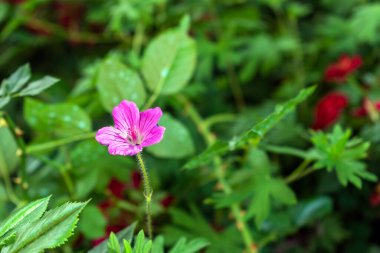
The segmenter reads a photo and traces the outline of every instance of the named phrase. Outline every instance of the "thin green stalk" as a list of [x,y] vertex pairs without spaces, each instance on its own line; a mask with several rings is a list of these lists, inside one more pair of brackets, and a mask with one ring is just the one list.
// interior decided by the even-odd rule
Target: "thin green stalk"
[[141,49],[144,39],[144,32],[145,28],[143,23],[141,22],[140,21],[137,25],[134,37],[133,38],[132,46],[133,50],[138,57],[140,54]]
[[20,152],[16,154],[20,156],[20,167],[21,169],[19,173],[19,177],[21,178],[21,185],[24,190],[27,187],[28,183],[27,184],[26,169],[26,145],[22,137],[21,136],[20,129],[18,129],[16,125],[10,116],[6,113],[3,116],[8,125],[10,130],[12,134],[15,138]]
[[217,114],[209,117],[203,121],[205,125],[209,128],[215,124],[220,123],[233,121],[236,119],[236,115],[227,113],[223,114]]
[[95,132],[91,132],[89,133],[80,134],[72,136],[71,136],[64,138],[43,143],[29,146],[26,147],[26,154],[31,154],[39,152],[44,151],[50,150],[58,147],[72,143],[77,141],[89,139],[95,137]]
[[147,226],[149,238],[152,239],[153,230],[152,226],[151,215],[151,203],[153,192],[152,188],[151,187],[149,178],[148,173],[143,160],[142,157],[141,153],[138,153],[136,156],[143,177],[144,191],[144,196],[146,204],[146,205]]
[[305,159],[308,157],[308,153],[304,151],[297,149],[289,147],[286,147],[271,145],[262,144],[259,146],[267,151],[274,153],[281,154],[291,155]]
[[165,78],[161,78],[153,93],[150,97],[148,101],[145,104],[143,108],[145,110],[151,107],[155,101],[156,101],[160,94],[165,82]]
[[75,198],[75,189],[73,181],[70,176],[65,167],[59,163],[54,161],[55,160],[50,160],[50,159],[44,156],[41,156],[37,158],[49,166],[50,166],[58,169],[60,173],[68,191],[68,192],[72,198]]
[[[210,130],[208,125],[204,121],[190,101],[184,96],[178,95],[177,98],[178,102],[180,102],[190,118],[196,125],[198,130],[204,139],[208,146],[212,145],[216,140],[216,138]],[[237,227],[241,234],[246,248],[248,253],[256,253],[257,249],[253,240],[251,233],[243,216],[242,211],[239,204],[235,203],[230,206],[233,215],[237,223]],[[223,191],[226,195],[231,194],[232,190],[225,177],[225,172],[223,167],[221,157],[217,156],[213,159],[213,163],[216,170],[216,174],[218,182],[221,186]]]

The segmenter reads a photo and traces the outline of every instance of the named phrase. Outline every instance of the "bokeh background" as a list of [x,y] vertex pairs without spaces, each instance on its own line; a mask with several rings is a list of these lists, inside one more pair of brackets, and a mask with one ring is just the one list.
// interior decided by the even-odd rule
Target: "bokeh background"
[[[69,143],[41,152],[32,150],[25,160],[22,174],[19,156],[11,156],[8,173],[16,195],[23,199],[33,199],[53,194],[55,203],[71,200],[93,199],[83,212],[75,235],[65,247],[64,252],[84,252],[108,236],[111,231],[116,232],[138,220],[143,220],[144,210],[140,176],[134,158],[112,157],[91,138],[91,131],[112,123],[109,100],[104,94],[118,83],[128,82],[128,78],[111,79],[106,76],[115,69],[105,69],[105,62],[110,62],[120,70],[130,69],[138,73],[147,47],[157,36],[174,27],[182,27],[195,44],[196,60],[188,82],[181,90],[158,97],[155,103],[168,113],[165,123],[170,125],[169,141],[145,154],[155,191],[153,212],[157,234],[164,234],[169,245],[181,235],[188,237],[204,237],[213,243],[206,252],[242,252],[243,246],[228,210],[215,208],[210,197],[217,187],[215,176],[206,166],[194,171],[180,170],[189,159],[204,150],[208,143],[200,137],[199,127],[209,123],[213,138],[227,139],[237,135],[265,117],[280,103],[295,97],[302,88],[317,85],[316,91],[291,115],[267,135],[265,144],[290,147],[306,150],[310,147],[310,131],[330,132],[335,123],[352,130],[352,135],[371,144],[363,161],[372,173],[379,175],[380,135],[379,113],[380,101],[380,2],[361,0],[332,0],[310,1],[278,0],[183,0],[88,0],[65,1],[53,0],[0,0],[0,81],[6,78],[21,66],[29,62],[34,80],[50,74],[60,82],[33,98],[16,98],[1,109],[11,116],[21,132],[21,137],[27,146],[63,139]],[[379,230],[380,220],[380,186],[376,180],[364,181],[359,189],[353,185],[341,186],[334,173],[324,171],[311,174],[289,185],[297,195],[299,205],[290,210],[278,203],[273,204],[270,221],[259,226],[254,221],[247,221],[263,252],[380,252]],[[302,160],[296,157],[272,151],[265,152],[273,172],[283,176],[290,174]],[[0,221],[15,207],[2,181],[0,185]],[[232,174],[242,169],[243,152],[236,152],[226,158]],[[121,94],[133,94],[140,105],[152,94],[127,85]],[[212,120],[195,123],[187,116],[193,112],[186,109],[189,101],[203,119],[216,115]],[[3,150],[17,149],[18,141],[1,135]],[[55,118],[61,115],[68,116],[76,125]],[[305,216],[301,222],[287,219],[301,214],[297,210]],[[156,52],[159,57],[171,57],[168,52]],[[82,112],[66,115],[68,111],[76,108]],[[70,137],[83,136],[73,143]]]

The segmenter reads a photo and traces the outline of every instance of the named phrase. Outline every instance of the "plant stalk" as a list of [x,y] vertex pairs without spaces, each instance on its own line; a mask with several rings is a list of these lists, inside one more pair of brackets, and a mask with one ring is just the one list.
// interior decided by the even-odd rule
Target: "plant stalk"
[[145,199],[146,205],[147,228],[149,238],[152,239],[153,230],[152,226],[151,213],[151,203],[153,192],[152,188],[151,187],[149,178],[147,170],[142,157],[141,153],[138,153],[136,156],[143,178],[144,190],[143,194]]

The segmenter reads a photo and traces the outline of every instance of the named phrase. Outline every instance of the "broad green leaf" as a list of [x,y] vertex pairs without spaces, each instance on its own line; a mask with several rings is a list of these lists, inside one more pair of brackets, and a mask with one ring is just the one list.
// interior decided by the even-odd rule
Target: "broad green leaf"
[[352,35],[354,38],[360,42],[375,43],[378,39],[378,30],[380,27],[380,3],[372,3],[370,4],[362,5],[355,9],[354,15],[351,19],[348,24],[351,29]]
[[120,103],[124,99],[135,102],[140,107],[145,101],[146,97],[146,93],[142,82],[138,74],[126,66],[115,58],[109,58],[99,65],[98,72],[98,76],[96,84],[102,104],[107,111],[111,112],[114,107]]
[[43,198],[30,203],[23,207],[12,212],[12,214],[7,217],[0,225],[0,237],[11,230],[27,222],[32,222],[40,218],[45,211],[47,207],[50,197],[51,196],[44,198]]
[[88,205],[83,211],[81,217],[81,218],[78,224],[78,230],[82,232],[86,237],[87,238],[91,239],[95,239],[103,236],[106,228],[107,222],[102,213],[95,205]]
[[9,4],[5,2],[0,2],[0,22],[1,22],[5,19],[10,8],[9,9]]
[[86,204],[87,203],[66,203],[61,206],[46,212],[39,220],[31,222],[24,230],[18,233],[15,242],[2,253],[28,253],[33,252],[37,253],[42,252],[46,249],[50,249],[55,248],[65,243],[72,233],[78,220],[78,216]]
[[0,97],[0,109],[6,105],[10,102],[10,96],[6,96],[4,97]]
[[164,237],[162,236],[158,236],[158,238],[157,236],[153,242],[152,251],[151,253],[164,253]]
[[25,64],[16,70],[9,78],[5,80],[5,83],[6,87],[5,87],[7,94],[11,94],[16,92],[20,90],[27,83],[31,77],[31,72],[29,64]]
[[195,67],[196,59],[196,48],[194,40],[187,35],[182,29],[175,29],[166,32],[160,35],[151,42],[145,52],[142,61],[142,73],[147,82],[148,88],[155,93],[168,94],[176,93],[186,86],[192,75]]
[[316,87],[312,87],[305,89],[301,90],[299,94],[294,98],[285,103],[278,105],[275,109],[275,111],[262,121],[255,125],[248,131],[239,136],[235,137],[229,141],[225,141],[219,140],[209,147],[199,155],[188,162],[184,167],[188,169],[192,169],[200,166],[207,163],[216,156],[224,155],[225,153],[235,151],[235,150],[244,146],[249,145],[256,147],[260,142],[267,132],[273,128],[277,124],[287,115],[294,110],[296,106],[302,102],[313,93]]
[[36,132],[41,133],[55,137],[60,137],[73,135],[91,131],[91,121],[88,115],[77,105],[65,103],[48,105],[34,99],[25,99],[24,106],[24,115],[27,122]]
[[295,205],[294,214],[295,224],[298,226],[303,226],[312,222],[332,212],[333,208],[333,204],[331,198],[322,196],[309,201],[301,203],[296,206]]
[[[132,241],[133,235],[136,225],[136,223],[133,223],[133,224],[117,233],[116,236],[118,238],[119,244],[122,244],[123,240]],[[105,240],[94,248],[87,252],[90,253],[107,253],[107,248],[108,240]],[[121,249],[122,251],[125,249]]]
[[119,244],[118,240],[116,236],[112,231],[109,237],[107,245],[108,251],[108,253],[121,253],[120,245]]
[[170,114],[166,113],[162,117],[159,124],[165,127],[166,129],[164,136],[161,142],[157,144],[147,148],[149,152],[158,157],[165,158],[182,158],[193,154],[194,150],[194,144],[192,140],[191,136],[187,128],[182,123],[171,116]]
[[0,173],[5,174],[3,173],[7,174],[11,172],[15,169],[19,162],[19,158],[16,154],[18,147],[17,143],[15,139],[7,125],[2,125],[5,124],[5,120],[0,117]]
[[20,96],[31,96],[36,95],[40,93],[46,89],[50,87],[59,81],[59,79],[50,76],[46,76],[42,78],[42,79],[34,81],[28,84],[27,87],[20,91],[17,95]]

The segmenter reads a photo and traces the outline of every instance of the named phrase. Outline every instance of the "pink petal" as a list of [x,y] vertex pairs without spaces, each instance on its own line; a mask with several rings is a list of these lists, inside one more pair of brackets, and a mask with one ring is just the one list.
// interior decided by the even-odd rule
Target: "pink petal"
[[139,111],[135,103],[124,100],[120,103],[120,104],[113,109],[113,117],[115,125],[115,129],[116,128],[122,131],[129,131],[130,129],[134,129],[138,127],[140,115]]
[[95,137],[98,142],[103,145],[109,145],[110,143],[115,141],[121,139],[119,136],[120,131],[117,129],[113,127],[104,127],[100,129],[99,129]]
[[160,126],[156,126],[147,134],[143,140],[141,145],[144,147],[152,145],[159,143],[162,139],[165,131],[165,127]]
[[132,145],[129,144],[125,142],[113,142],[109,145],[108,150],[111,155],[133,156],[142,151],[142,146]]
[[139,129],[139,131],[143,139],[147,136],[152,129],[156,127],[158,122],[160,119],[162,115],[162,112],[160,108],[158,107],[155,108],[146,110],[140,114]]

